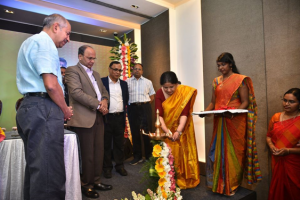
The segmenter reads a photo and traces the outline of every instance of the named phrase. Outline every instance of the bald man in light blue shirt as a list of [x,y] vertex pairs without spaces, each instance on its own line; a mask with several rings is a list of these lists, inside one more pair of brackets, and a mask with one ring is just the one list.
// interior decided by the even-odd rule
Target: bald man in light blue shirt
[[70,40],[69,36],[71,31],[71,27],[68,21],[62,16],[58,14],[53,14],[46,17],[43,24],[43,31],[26,39],[21,46],[19,51],[17,63],[17,86],[20,93],[24,95],[24,98],[17,113],[16,119],[18,131],[24,142],[26,165],[25,171],[24,190],[24,199],[34,199],[38,200],[43,199],[65,199],[65,177],[64,154],[64,119],[70,119],[72,115],[72,109],[67,106],[64,99],[62,79],[57,48],[61,48]]

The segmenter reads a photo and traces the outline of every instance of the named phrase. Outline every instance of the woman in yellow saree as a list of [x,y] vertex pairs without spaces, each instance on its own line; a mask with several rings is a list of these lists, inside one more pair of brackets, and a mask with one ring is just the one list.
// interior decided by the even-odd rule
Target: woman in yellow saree
[[207,185],[214,192],[227,195],[234,195],[237,189],[241,185],[244,170],[249,185],[262,178],[258,161],[255,139],[255,125],[257,118],[257,109],[252,82],[249,77],[239,74],[232,55],[226,52],[220,55],[217,59],[218,70],[223,74],[213,80],[213,90],[211,104],[204,110],[248,109],[248,113],[237,114],[233,114],[226,112],[220,115],[214,115],[214,123],[213,134],[206,164],[207,168],[206,179],[207,177]]
[[172,153],[174,157],[174,164],[176,171],[176,183],[181,189],[194,188],[200,183],[200,172],[199,168],[193,121],[191,114],[193,110],[193,107],[197,93],[197,90],[191,87],[178,84],[178,80],[176,74],[173,72],[169,71],[162,74],[160,81],[162,88],[157,91],[155,102],[155,108],[159,110],[161,126],[162,130],[166,133],[170,131],[173,133],[172,138],[165,139],[165,142],[169,145],[172,150]]

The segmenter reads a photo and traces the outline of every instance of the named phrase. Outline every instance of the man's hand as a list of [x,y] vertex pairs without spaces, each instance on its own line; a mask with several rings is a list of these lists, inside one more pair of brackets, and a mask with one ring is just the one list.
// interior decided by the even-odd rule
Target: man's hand
[[107,101],[108,100],[104,99],[103,100],[99,102],[99,104],[100,106],[98,110],[104,115],[108,113],[108,108]]
[[64,114],[64,119],[65,121],[70,120],[73,115],[73,113],[72,106],[70,106],[66,108],[68,109],[63,112]]

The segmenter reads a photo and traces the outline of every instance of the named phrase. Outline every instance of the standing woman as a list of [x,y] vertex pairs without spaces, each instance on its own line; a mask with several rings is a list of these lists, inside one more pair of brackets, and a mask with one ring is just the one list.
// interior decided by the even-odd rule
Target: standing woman
[[236,190],[242,183],[244,169],[248,185],[262,179],[257,156],[255,137],[254,133],[257,116],[257,109],[252,82],[249,77],[239,74],[233,57],[230,53],[224,52],[217,59],[217,66],[222,75],[213,79],[213,87],[211,103],[205,110],[242,109],[247,109],[249,113],[233,114],[227,112],[220,115],[214,115],[214,123],[212,140],[208,154],[207,165],[207,172],[206,174],[208,187],[214,192],[230,196],[235,194]]
[[300,138],[300,113],[299,109],[300,103],[300,88],[293,88],[289,90],[284,94],[282,105],[283,104],[284,111],[279,113],[274,114],[270,121],[269,126],[268,132],[266,140],[272,154],[272,179],[269,192],[268,200],[278,200],[285,199],[294,200],[299,199],[300,191],[300,148],[296,146]]
[[170,130],[173,134],[172,138],[164,140],[172,149],[172,153],[174,157],[174,164],[176,171],[177,184],[181,189],[194,188],[200,183],[200,174],[195,136],[193,120],[191,114],[193,111],[193,107],[197,93],[197,90],[191,87],[178,84],[178,80],[176,74],[170,70],[161,74],[160,83],[162,88],[157,91],[155,102],[155,108],[159,110],[161,126],[162,130],[167,134]]

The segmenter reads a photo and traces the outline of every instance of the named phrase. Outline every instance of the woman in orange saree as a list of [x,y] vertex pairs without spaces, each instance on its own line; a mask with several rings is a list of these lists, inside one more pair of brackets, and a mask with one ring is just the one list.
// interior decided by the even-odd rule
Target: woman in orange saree
[[277,113],[271,118],[267,135],[267,143],[269,147],[272,154],[272,178],[269,193],[268,200],[278,200],[285,199],[294,200],[299,199],[300,191],[300,147],[297,146],[298,142],[300,139],[300,112],[299,108],[300,102],[300,88],[292,88],[285,93],[283,98],[283,102],[284,112]]
[[252,82],[249,77],[239,74],[232,55],[225,52],[220,55],[217,60],[218,70],[223,74],[213,80],[213,90],[211,104],[204,110],[248,109],[248,113],[237,114],[233,114],[226,112],[221,115],[214,115],[214,123],[213,134],[206,164],[207,166],[207,185],[214,192],[227,195],[234,195],[237,189],[242,183],[244,169],[249,185],[262,178],[257,157],[254,131],[257,117],[257,109]]
[[162,130],[166,133],[171,131],[173,134],[172,138],[168,138],[164,141],[169,145],[172,150],[172,153],[174,157],[174,164],[176,172],[176,183],[181,189],[194,188],[200,183],[200,174],[194,128],[193,120],[191,114],[193,110],[193,107],[197,93],[197,90],[191,87],[178,84],[178,80],[176,74],[173,72],[169,71],[162,74],[160,81],[162,88],[157,91],[155,102],[155,108],[159,110],[161,126]]

